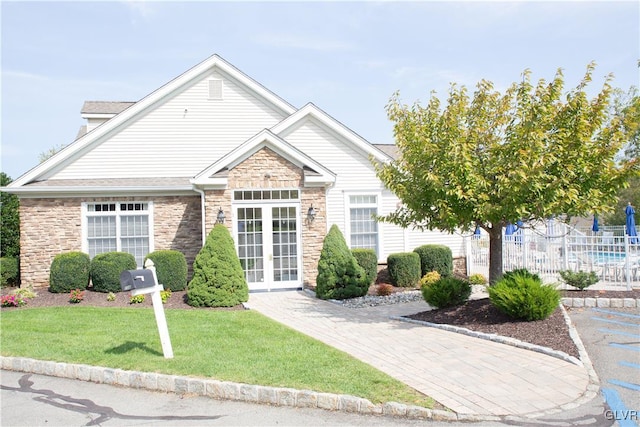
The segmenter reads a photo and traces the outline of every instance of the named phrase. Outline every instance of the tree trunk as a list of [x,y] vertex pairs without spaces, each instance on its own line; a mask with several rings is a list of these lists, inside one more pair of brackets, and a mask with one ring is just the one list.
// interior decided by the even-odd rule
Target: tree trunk
[[488,230],[490,239],[489,246],[489,283],[492,285],[496,283],[502,276],[503,270],[503,260],[502,251],[503,247],[502,242],[502,227],[494,225],[493,227]]

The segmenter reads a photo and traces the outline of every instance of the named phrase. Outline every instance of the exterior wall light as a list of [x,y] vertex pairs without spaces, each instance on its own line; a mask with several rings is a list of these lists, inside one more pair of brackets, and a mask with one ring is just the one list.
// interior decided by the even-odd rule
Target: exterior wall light
[[219,224],[224,224],[226,218],[224,213],[221,207],[220,207],[218,212],[217,215],[217,221],[215,221]]
[[309,223],[312,223],[314,221],[317,214],[317,213],[312,204],[311,206],[308,210],[307,215],[307,219]]

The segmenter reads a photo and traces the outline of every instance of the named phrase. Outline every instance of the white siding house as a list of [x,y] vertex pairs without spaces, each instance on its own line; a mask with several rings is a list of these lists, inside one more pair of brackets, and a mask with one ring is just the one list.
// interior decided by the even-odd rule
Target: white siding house
[[137,102],[110,102],[88,101],[81,110],[88,123],[76,141],[5,188],[21,198],[21,275],[23,283],[46,287],[51,260],[60,252],[80,250],[93,254],[117,249],[133,253],[139,261],[149,252],[163,248],[183,251],[191,264],[205,237],[222,213],[234,239],[251,290],[296,288],[315,284],[316,269],[323,238],[331,225],[338,224],[349,246],[374,248],[381,263],[391,253],[409,251],[424,243],[447,244],[456,258],[464,255],[463,236],[437,232],[420,232],[374,221],[372,215],[394,212],[399,202],[377,179],[370,159],[383,162],[392,159],[395,146],[374,146],[311,103],[297,109],[215,54]]

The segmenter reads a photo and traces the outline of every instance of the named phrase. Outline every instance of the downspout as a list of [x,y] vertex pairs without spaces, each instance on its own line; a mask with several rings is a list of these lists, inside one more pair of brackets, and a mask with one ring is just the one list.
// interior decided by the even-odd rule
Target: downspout
[[202,228],[201,232],[202,236],[202,246],[203,248],[206,240],[206,220],[205,195],[204,190],[199,189],[194,185],[193,190],[200,194],[201,198],[201,212],[202,224],[201,228]]

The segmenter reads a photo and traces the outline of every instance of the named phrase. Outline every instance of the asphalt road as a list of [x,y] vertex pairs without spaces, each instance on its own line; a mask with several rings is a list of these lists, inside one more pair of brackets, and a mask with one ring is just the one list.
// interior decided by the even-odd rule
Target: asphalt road
[[604,414],[610,419],[616,420],[619,427],[637,427],[640,420],[640,309],[587,308],[575,309],[569,311],[570,316],[578,331],[600,380],[601,392],[610,410]]

